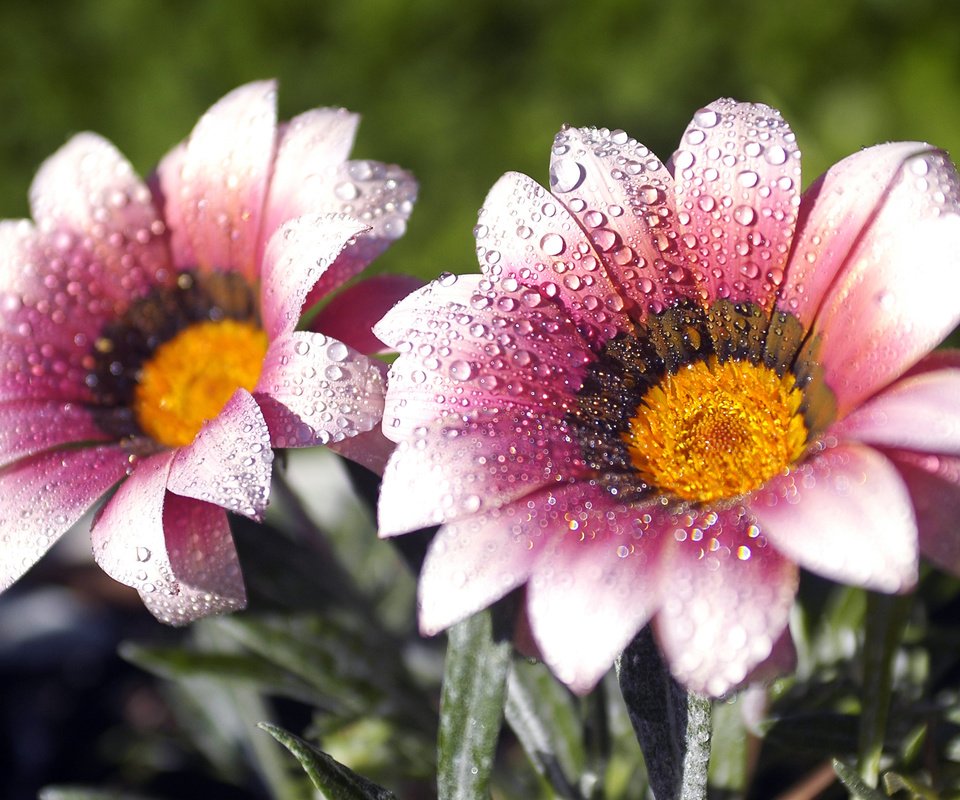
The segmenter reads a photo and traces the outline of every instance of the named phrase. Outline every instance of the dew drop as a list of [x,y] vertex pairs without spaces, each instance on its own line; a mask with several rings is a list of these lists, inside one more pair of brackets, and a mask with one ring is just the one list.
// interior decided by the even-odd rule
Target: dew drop
[[719,122],[719,116],[717,112],[709,108],[702,108],[695,112],[693,119],[694,123],[703,128],[709,129],[715,127]]
[[746,226],[752,225],[755,220],[756,216],[754,211],[750,206],[742,205],[735,208],[733,214],[734,220],[741,225]]
[[452,361],[449,367],[449,373],[452,378],[459,381],[465,381],[470,379],[474,374],[473,368],[468,361],[460,359]]
[[550,184],[552,189],[559,193],[564,193],[572,191],[581,185],[586,175],[586,171],[583,165],[571,158],[560,158],[552,166],[550,172]]
[[543,236],[540,242],[540,246],[544,253],[549,256],[558,256],[563,253],[566,247],[565,240],[558,234],[553,233]]
[[773,165],[781,165],[785,163],[787,159],[787,153],[784,148],[778,145],[774,145],[766,149],[764,156],[767,162]]

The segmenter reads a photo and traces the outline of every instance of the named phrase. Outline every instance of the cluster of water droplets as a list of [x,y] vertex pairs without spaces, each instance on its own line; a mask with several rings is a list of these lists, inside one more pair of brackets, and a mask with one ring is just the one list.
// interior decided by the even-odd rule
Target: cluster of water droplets
[[553,192],[571,212],[588,235],[625,298],[637,304],[642,311],[655,313],[689,293],[682,287],[690,281],[680,257],[673,200],[673,180],[663,164],[649,149],[619,129],[565,127],[556,135],[551,154],[550,185]]
[[541,289],[521,284],[515,277],[506,277],[497,284],[486,278],[446,274],[412,301],[416,304],[414,313],[408,321],[412,325],[391,342],[402,354],[390,371],[391,402],[385,411],[384,428],[396,438],[429,419],[418,419],[415,408],[408,408],[407,397],[431,397],[430,415],[457,415],[508,408],[539,408],[562,417],[564,406],[580,387],[586,365],[593,357],[563,309],[548,303]]
[[395,166],[368,160],[353,160],[340,165],[335,176],[318,175],[317,180],[332,181],[333,194],[338,204],[336,210],[371,226],[371,236],[382,239],[393,240],[403,235],[417,195],[417,184],[409,173]]
[[530,178],[513,172],[502,178],[489,193],[474,231],[479,261],[484,274],[496,281],[511,279],[529,290],[524,300],[532,309],[545,302],[559,302],[575,320],[595,329],[600,337],[607,338],[630,326],[623,297],[611,279],[602,257],[581,226],[562,203]]
[[[25,468],[14,466],[7,469],[0,480],[4,501],[0,508],[0,542],[4,555],[0,572],[0,589],[5,588],[37,561],[71,525],[79,519],[99,492],[105,490],[123,474],[123,456],[111,448],[92,448],[84,454],[82,465],[74,458],[65,458],[55,453],[44,454]],[[86,485],[80,486],[82,476]]]
[[91,368],[90,350],[103,322],[120,314],[132,298],[146,293],[151,286],[170,280],[163,223],[155,214],[148,189],[134,174],[128,162],[106,141],[91,134],[80,134],[46,162],[34,183],[31,200],[37,221],[36,228],[27,221],[8,224],[4,230],[6,259],[3,268],[8,277],[0,294],[3,332],[14,338],[4,341],[0,369],[5,394],[24,397],[32,394],[84,396],[84,382]]
[[784,271],[794,231],[800,199],[800,156],[793,133],[776,110],[760,105],[746,105],[723,99],[697,111],[672,159],[677,195],[677,217],[683,246],[692,271],[710,298],[728,298],[736,302],[770,298],[784,281]]
[[[267,504],[269,492],[273,458],[269,431],[259,414],[248,407],[241,416],[234,417],[231,413],[229,424],[218,424],[219,420],[202,428],[189,449],[179,451],[171,471],[167,488],[179,494],[201,500],[251,518],[259,518]],[[245,401],[248,405],[256,405],[248,395]]]
[[266,361],[257,393],[265,396],[265,413],[273,416],[271,427],[276,447],[295,447],[336,442],[370,430],[379,422],[382,409],[384,388],[381,373],[370,361],[337,340],[318,333],[296,332],[283,342],[275,342]]

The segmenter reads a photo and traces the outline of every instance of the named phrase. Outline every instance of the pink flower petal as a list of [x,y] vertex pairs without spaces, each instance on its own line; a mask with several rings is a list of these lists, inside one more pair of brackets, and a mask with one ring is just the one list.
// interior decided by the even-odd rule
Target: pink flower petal
[[550,532],[541,527],[545,513],[549,518],[548,494],[540,494],[512,504],[445,525],[434,536],[422,568],[418,588],[419,626],[423,635],[433,635],[491,604],[525,582],[532,566]]
[[84,449],[47,452],[20,461],[0,470],[0,539],[4,542],[0,561],[0,591],[6,589],[34,564],[110,487],[125,475],[128,464],[128,454],[117,447],[97,447]]
[[203,617],[243,609],[246,604],[246,596],[239,562],[230,531],[226,513],[216,506],[167,493],[163,511],[163,527],[165,535],[165,556],[176,582],[176,591],[140,591],[144,604],[158,619],[172,625],[182,625]]
[[726,298],[736,302],[751,301],[769,309],[777,286],[781,283],[795,227],[799,202],[800,158],[794,135],[777,110],[761,104],[746,104],[723,98],[696,112],[671,160],[676,181],[678,222],[691,267],[703,287],[707,299]]
[[370,228],[343,251],[309,297],[309,306],[361,271],[395,240],[403,234],[417,194],[417,183],[410,173],[395,166],[372,161],[346,161],[355,133],[358,117],[340,109],[316,109],[293,119],[282,131],[268,203],[264,234],[265,239],[287,219],[305,215],[341,214],[363,221]]
[[550,169],[550,189],[576,218],[596,248],[607,270],[616,281],[624,296],[636,302],[641,320],[649,311],[657,312],[678,300],[692,296],[691,280],[684,270],[676,245],[673,176],[647,148],[621,131],[591,128],[564,128],[556,136],[552,150]]
[[158,619],[169,624],[183,624],[193,619],[242,607],[245,599],[239,568],[226,520],[225,512],[214,506],[168,493],[165,486],[176,451],[167,451],[144,459],[103,508],[91,531],[95,559],[102,569],[117,580],[138,590],[145,604]]
[[[176,156],[162,163],[159,176],[175,250],[179,255],[191,251],[201,268],[239,271],[252,283],[258,278],[256,256],[263,210],[274,152],[276,128],[276,87],[271,80],[246,85],[230,92],[201,117],[187,142],[182,160]],[[179,168],[179,174],[171,176],[171,168]],[[188,246],[179,241],[183,236],[188,240]]]
[[341,456],[357,463],[378,475],[382,475],[390,456],[395,448],[395,443],[386,438],[378,426],[373,429],[339,441],[328,443],[327,447]]
[[893,191],[910,191],[909,185],[904,185],[903,165],[918,154],[931,151],[930,145],[913,142],[895,142],[867,148],[847,157],[833,166],[810,186],[802,197],[794,250],[776,307],[795,315],[806,328],[811,327],[825,295],[848,263],[852,250],[878,210]]
[[384,352],[385,348],[381,341],[375,337],[372,331],[374,326],[396,303],[423,286],[423,280],[411,276],[396,274],[380,274],[360,281],[342,290],[331,299],[312,320],[310,329],[338,340],[367,355]]
[[167,487],[170,492],[204,501],[255,519],[261,519],[269,499],[273,457],[269,431],[256,401],[249,392],[239,388],[216,417],[206,422],[190,445],[178,449],[170,470]]
[[396,442],[409,436],[417,428],[451,414],[462,415],[475,410],[542,409],[561,417],[575,401],[575,393],[581,386],[587,365],[595,358],[570,319],[554,304],[531,305],[522,298],[536,291],[519,288],[517,297],[503,293],[497,303],[489,303],[481,288],[487,282],[478,275],[447,275],[400,302],[373,330],[383,341],[402,352],[391,368],[388,394],[384,412],[384,433]]
[[340,255],[331,267],[324,273],[307,300],[307,308],[358,274],[406,232],[407,222],[417,197],[418,185],[412,174],[396,166],[372,161],[350,161],[340,166],[330,182],[323,184],[328,196],[318,195],[310,206],[320,211],[342,214],[356,218],[369,225],[370,229],[356,238]]
[[772,648],[786,627],[798,582],[798,568],[765,542],[750,517],[735,508],[718,512],[692,512],[678,519],[673,530],[663,531],[673,539],[663,545],[661,569],[670,576],[663,589],[663,604],[655,618],[657,637],[675,677],[693,690],[718,697],[743,681],[751,670],[770,656]]
[[664,539],[649,522],[651,509],[657,516],[660,504],[648,508],[619,506],[605,490],[579,483],[553,492],[527,513],[533,518],[525,525],[550,539],[534,566],[527,594],[527,609],[533,636],[544,659],[556,675],[576,693],[589,692],[609,669],[620,652],[650,618],[661,601],[662,574],[660,556]]
[[[320,210],[315,199],[318,192],[325,198],[331,190],[325,185],[331,182],[333,173],[348,157],[353,145],[360,117],[342,108],[318,108],[302,113],[279,127],[279,141],[266,205],[262,235],[264,244],[285,221],[306,214],[316,215]],[[323,210],[333,212],[333,207]]]
[[875,445],[960,456],[960,367],[927,371],[901,379],[857,409],[830,430],[836,436]]
[[[849,250],[833,256],[846,259],[825,296],[812,332],[821,339],[818,357],[823,364],[826,382],[835,393],[840,418],[880,388],[891,382],[944,338],[960,321],[960,307],[955,300],[960,292],[960,189],[954,168],[943,153],[917,145],[916,155],[902,155],[899,171],[889,180],[880,205],[861,224]],[[842,187],[845,194],[856,196],[856,184]],[[861,219],[843,220],[844,225],[856,226]],[[822,248],[833,239],[824,231]]]
[[29,400],[15,400],[0,404],[0,466],[4,466],[19,458],[68,443],[105,441],[111,438],[96,423],[89,409],[79,405],[57,401]]
[[341,342],[316,333],[294,332],[273,340],[264,360],[263,370],[254,392],[270,431],[273,447],[298,447],[335,442],[372,429],[379,423],[382,415],[384,390],[382,375],[377,365]]
[[[82,308],[100,293],[121,302],[142,296],[152,287],[167,280],[169,263],[163,225],[155,210],[150,192],[125,158],[110,142],[92,133],[83,133],[75,136],[40,167],[30,189],[31,209],[39,230],[49,236],[64,266],[57,270],[51,257],[45,271],[59,277],[64,289],[68,284],[74,288],[68,293],[76,306]],[[88,255],[82,266],[66,256],[82,251]],[[49,277],[43,283],[50,298],[58,289],[50,286]]]
[[496,183],[487,196],[475,230],[478,255],[483,273],[512,293],[518,283],[537,290],[545,299],[556,298],[576,322],[590,324],[601,339],[612,338],[617,332],[632,330],[632,324],[623,310],[625,302],[604,267],[597,251],[579,225],[562,204],[529,177],[518,173],[507,173]]
[[198,265],[199,261],[190,238],[185,216],[190,209],[179,199],[187,197],[188,188],[184,186],[184,166],[187,154],[187,142],[181,142],[167,153],[162,159],[148,182],[154,197],[155,204],[162,214],[169,232],[168,240],[173,264],[178,271],[192,269]]
[[423,428],[419,436],[399,443],[386,468],[379,501],[379,526],[381,536],[389,536],[491,510],[505,505],[541,487],[561,481],[582,472],[579,450],[562,420],[546,416],[534,417],[518,412],[505,411],[477,415],[466,420],[453,418]]
[[786,475],[772,480],[749,499],[749,510],[759,521],[764,534],[778,550],[804,567],[831,579],[884,592],[902,592],[913,586],[917,578],[917,528],[911,500],[903,481],[889,460],[872,448],[846,442],[809,458]]
[[82,366],[82,356],[80,352],[64,352],[41,337],[35,338],[31,335],[14,335],[0,332],[0,402],[16,401],[29,399],[84,403],[89,403],[94,399],[86,381],[90,370]]
[[910,493],[916,514],[919,533],[919,545],[921,553],[939,567],[960,576],[960,528],[957,523],[960,518],[960,458],[895,451],[889,454],[899,471]]
[[298,217],[283,224],[270,239],[267,245],[262,266],[261,287],[261,310],[265,329],[271,341],[292,332],[299,321],[307,294],[352,239],[367,227],[351,218],[328,216],[315,217]]

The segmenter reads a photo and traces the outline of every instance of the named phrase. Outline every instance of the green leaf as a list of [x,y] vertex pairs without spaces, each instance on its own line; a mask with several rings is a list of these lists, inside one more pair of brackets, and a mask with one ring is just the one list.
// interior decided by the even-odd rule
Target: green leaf
[[884,788],[889,796],[905,790],[909,796],[910,800],[939,800],[939,795],[932,787],[908,777],[894,772],[886,772],[883,777]]
[[285,747],[295,756],[324,800],[395,800],[395,794],[355,773],[306,741],[273,724],[262,722],[257,726],[266,731]]
[[568,776],[582,773],[585,757],[580,720],[569,691],[559,684],[542,665],[516,662],[508,673],[507,684],[506,719],[522,745],[536,771],[546,779],[558,797],[568,800],[582,800],[583,795]]
[[889,800],[889,798],[876,789],[869,786],[859,775],[856,770],[841,761],[835,759],[831,762],[840,781],[857,800]]
[[246,683],[266,691],[311,703],[317,703],[320,698],[316,690],[307,683],[251,654],[245,653],[206,652],[179,647],[149,646],[124,641],[119,648],[120,655],[129,662],[159,677],[171,680],[207,678],[217,681],[230,680]]
[[487,797],[495,750],[502,720],[511,647],[508,638],[495,631],[493,611],[485,610],[452,627],[449,632],[441,701],[437,780],[439,800],[476,800]]
[[863,651],[863,683],[858,750],[858,763],[860,774],[868,785],[875,786],[879,776],[879,766],[886,732],[893,680],[893,660],[907,621],[912,603],[912,596],[885,595],[869,592],[867,598],[866,628]]
[[622,693],[646,763],[651,788],[658,800],[702,800],[706,797],[711,731],[711,705],[709,699],[688,691],[674,679],[661,658],[648,625],[628,646],[616,664]]

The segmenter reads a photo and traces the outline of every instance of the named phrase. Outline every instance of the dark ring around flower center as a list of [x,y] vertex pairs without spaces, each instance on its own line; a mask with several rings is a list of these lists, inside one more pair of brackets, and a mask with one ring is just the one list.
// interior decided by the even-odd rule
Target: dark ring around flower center
[[253,287],[239,273],[220,271],[185,271],[178,274],[175,283],[154,288],[145,296],[132,303],[122,316],[106,325],[95,341],[91,352],[92,362],[86,381],[94,396],[94,415],[98,425],[107,433],[118,438],[136,437],[144,435],[131,407],[143,366],[154,354],[158,347],[195,323],[228,319],[259,324],[258,306]]
[[689,365],[714,359],[721,364],[732,360],[768,368],[781,377],[789,373],[803,395],[799,410],[808,433],[807,442],[812,442],[835,418],[835,401],[816,359],[817,342],[808,337],[800,322],[787,312],[766,312],[755,304],[718,300],[706,308],[692,303],[681,304],[648,317],[643,324],[604,343],[591,364],[577,398],[579,405],[564,418],[574,433],[585,462],[603,485],[626,502],[634,502],[660,492],[640,478],[626,442],[632,421],[646,394],[669,376]]

